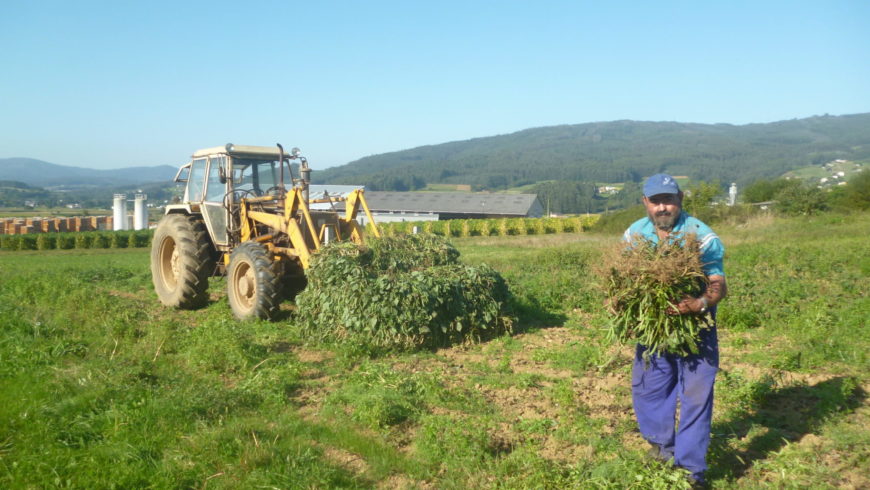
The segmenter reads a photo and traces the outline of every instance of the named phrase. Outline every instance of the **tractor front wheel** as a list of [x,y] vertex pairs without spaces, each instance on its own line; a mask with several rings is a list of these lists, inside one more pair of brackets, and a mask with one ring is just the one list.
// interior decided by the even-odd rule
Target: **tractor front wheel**
[[245,242],[238,246],[231,254],[227,277],[228,298],[232,311],[236,317],[243,320],[251,318],[272,319],[278,311],[281,299],[281,277],[276,271],[275,264],[264,247],[257,242]]
[[166,306],[185,309],[192,309],[204,306],[207,302],[208,278],[214,270],[215,264],[212,246],[205,226],[201,220],[181,214],[169,214],[160,220],[153,238],[151,252],[151,268],[153,284],[159,300]]

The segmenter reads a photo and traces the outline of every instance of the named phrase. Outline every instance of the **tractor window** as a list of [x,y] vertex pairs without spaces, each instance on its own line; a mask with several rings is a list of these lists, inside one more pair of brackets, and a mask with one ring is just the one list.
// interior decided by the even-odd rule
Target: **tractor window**
[[235,159],[233,163],[233,179],[234,189],[250,191],[256,195],[261,195],[271,188],[278,184],[278,176],[279,168],[277,162],[273,161],[266,161],[250,159]]
[[220,182],[220,178],[219,171],[221,167],[225,167],[226,156],[210,157],[210,164],[207,182],[206,195],[206,201],[215,202],[222,202],[225,192],[225,185]]
[[188,181],[188,201],[195,202],[200,202],[203,198],[203,191],[205,176],[206,158],[202,158],[200,159],[194,159],[191,168]]

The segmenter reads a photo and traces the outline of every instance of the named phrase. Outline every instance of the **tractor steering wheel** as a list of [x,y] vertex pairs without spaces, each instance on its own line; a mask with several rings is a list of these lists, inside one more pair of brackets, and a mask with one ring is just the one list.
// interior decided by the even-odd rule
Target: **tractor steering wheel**
[[272,186],[265,191],[264,195],[273,195],[274,190],[274,196],[278,198],[284,198],[287,193],[286,188],[279,186]]
[[237,189],[229,191],[225,194],[222,200],[223,206],[226,210],[232,214],[234,210],[230,208],[230,198],[232,195],[233,207],[237,209],[239,201],[240,201],[249,195],[256,196],[252,190],[248,189]]

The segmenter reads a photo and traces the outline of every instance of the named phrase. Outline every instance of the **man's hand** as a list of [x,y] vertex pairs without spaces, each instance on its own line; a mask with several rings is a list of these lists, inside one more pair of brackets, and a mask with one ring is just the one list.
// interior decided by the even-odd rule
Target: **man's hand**
[[703,296],[699,298],[687,297],[683,298],[676,306],[676,308],[668,308],[667,314],[699,314],[702,310],[711,308],[724,298],[727,294],[727,289],[724,276],[718,275],[708,276],[708,286]]
[[699,298],[686,297],[676,305],[676,310],[672,308],[667,312],[670,314],[679,314],[683,315],[688,314],[699,314],[707,305],[706,301]]

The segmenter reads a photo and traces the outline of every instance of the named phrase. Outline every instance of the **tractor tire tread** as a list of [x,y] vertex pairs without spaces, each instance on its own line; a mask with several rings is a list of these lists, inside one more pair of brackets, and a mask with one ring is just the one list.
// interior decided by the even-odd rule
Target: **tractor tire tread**
[[[214,270],[215,264],[215,253],[205,225],[198,217],[179,214],[171,214],[164,217],[158,225],[152,249],[152,272],[155,288],[161,301],[168,306],[184,309],[195,309],[205,306],[208,301],[208,279]],[[158,251],[164,236],[173,239],[181,262],[175,288],[167,291],[161,283]]]
[[236,317],[240,319],[246,319],[252,317],[268,320],[272,320],[280,309],[280,305],[283,300],[282,289],[282,275],[278,272],[274,262],[270,257],[264,246],[256,242],[243,242],[232,252],[230,260],[230,270],[234,269],[238,261],[243,260],[248,261],[256,276],[256,288],[254,304],[249,313],[245,315],[241,314],[236,308],[233,294],[232,273],[228,273],[228,288],[230,299],[230,304]]

